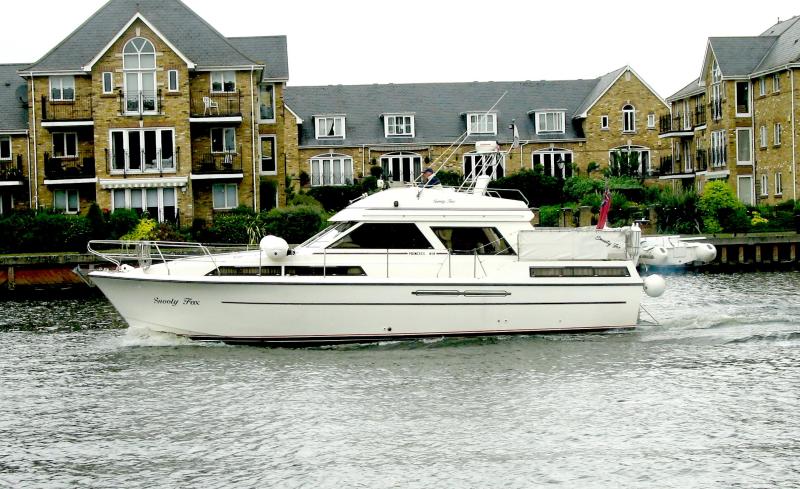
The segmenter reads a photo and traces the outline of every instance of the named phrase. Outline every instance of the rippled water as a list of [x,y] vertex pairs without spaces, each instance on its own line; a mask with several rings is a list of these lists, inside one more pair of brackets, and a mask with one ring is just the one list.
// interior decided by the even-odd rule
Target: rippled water
[[531,487],[547,485],[574,487],[785,487],[800,486],[800,273],[725,275],[680,275],[668,277],[669,289],[663,298],[646,300],[646,307],[662,324],[627,333],[409,342],[316,349],[272,349],[194,344],[165,335],[129,330],[102,298],[0,302],[0,486],[19,487]]

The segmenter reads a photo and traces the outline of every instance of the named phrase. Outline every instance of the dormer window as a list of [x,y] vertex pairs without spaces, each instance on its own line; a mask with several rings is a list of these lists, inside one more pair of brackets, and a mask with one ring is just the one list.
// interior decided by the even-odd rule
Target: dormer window
[[408,137],[414,137],[415,133],[414,120],[414,115],[408,114],[384,114],[384,121],[385,137],[395,137],[399,136]]
[[75,83],[74,76],[50,76],[50,87],[51,101],[71,101],[75,100]]
[[316,131],[316,139],[335,138],[345,138],[345,115],[326,115],[315,117]]
[[496,114],[492,113],[467,113],[467,126],[468,134],[497,134],[496,125]]
[[236,88],[235,71],[215,71],[211,73],[211,92],[224,93],[235,92]]
[[565,113],[561,111],[543,111],[541,112],[536,112],[535,125],[537,134],[542,133],[547,133],[551,132],[556,133],[564,133]]

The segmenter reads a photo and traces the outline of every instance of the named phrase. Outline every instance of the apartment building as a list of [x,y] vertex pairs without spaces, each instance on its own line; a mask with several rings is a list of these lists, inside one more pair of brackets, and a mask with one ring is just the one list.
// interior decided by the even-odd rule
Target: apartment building
[[800,16],[773,25],[757,37],[713,37],[708,39],[700,76],[668,98],[671,112],[660,115],[659,136],[670,144],[672,150],[660,160],[660,179],[671,181],[676,187],[694,187],[700,191],[706,181],[721,179],[727,181],[744,204],[773,203],[797,198],[797,117],[800,104],[795,86],[800,63]]
[[[634,154],[644,175],[651,174],[659,157],[670,152],[670,145],[658,137],[657,115],[667,108],[666,104],[631,67],[626,66],[597,78],[582,80],[501,82],[445,83],[290,87],[286,89],[285,105],[296,117],[299,136],[297,152],[289,156],[288,173],[297,179],[301,174],[310,186],[344,184],[369,174],[371,166],[381,166],[388,182],[398,184],[413,181],[427,165],[440,161],[446,169],[467,175],[484,164],[482,155],[473,151],[475,141],[496,141],[506,151],[514,140],[513,126],[517,127],[520,143],[501,163],[493,178],[540,165],[548,175],[568,178],[575,172],[585,172],[592,161],[602,168],[608,166],[614,152]],[[466,132],[466,142],[446,161],[441,161],[451,144]]]
[[278,164],[285,144],[283,94],[288,72],[285,36],[226,38],[178,0],[111,0],[36,63],[0,67],[4,80],[16,69],[15,99],[3,93],[3,104],[13,103],[15,115],[4,114],[0,128],[0,150],[14,156],[0,160],[22,177],[17,186],[29,191],[2,190],[4,204],[22,202],[33,208],[52,208],[70,213],[85,212],[92,201],[109,210],[128,208],[145,211],[158,220],[191,224],[194,219],[212,220],[215,213],[244,205],[257,209],[277,206],[277,183],[283,179],[283,166]]

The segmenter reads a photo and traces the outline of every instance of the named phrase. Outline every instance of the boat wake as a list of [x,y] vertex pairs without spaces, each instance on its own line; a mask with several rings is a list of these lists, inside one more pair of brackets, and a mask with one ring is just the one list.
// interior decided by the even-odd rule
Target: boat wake
[[795,343],[800,340],[800,331],[783,331],[781,332],[773,332],[761,334],[755,334],[730,340],[725,344],[734,344],[757,343],[767,342],[772,343],[782,343],[784,342]]
[[191,340],[187,338],[168,333],[157,332],[144,327],[131,327],[126,330],[124,335],[119,340],[121,347],[165,347],[188,346],[196,347],[221,346],[225,346],[222,342],[200,342]]

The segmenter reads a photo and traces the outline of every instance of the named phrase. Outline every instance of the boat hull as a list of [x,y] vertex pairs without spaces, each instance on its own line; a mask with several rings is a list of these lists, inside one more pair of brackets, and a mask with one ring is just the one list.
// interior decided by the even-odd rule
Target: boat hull
[[218,277],[186,280],[111,272],[93,272],[92,279],[111,301],[129,325],[201,340],[286,345],[328,344],[431,337],[529,334],[627,329],[636,326],[642,289],[640,279],[592,283],[500,283],[483,280],[465,281],[453,280],[409,283],[400,281],[339,281],[324,278],[318,281],[257,278],[222,280]]

